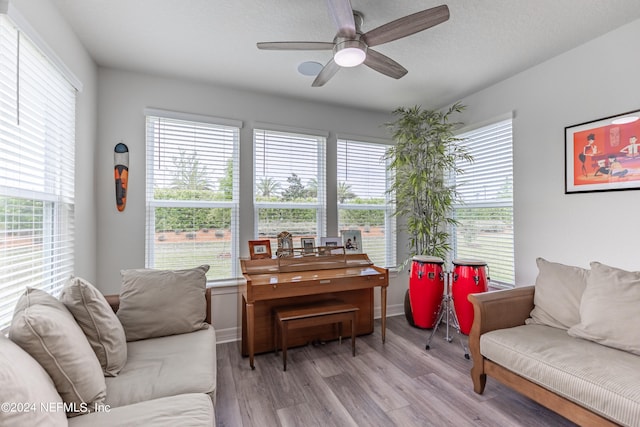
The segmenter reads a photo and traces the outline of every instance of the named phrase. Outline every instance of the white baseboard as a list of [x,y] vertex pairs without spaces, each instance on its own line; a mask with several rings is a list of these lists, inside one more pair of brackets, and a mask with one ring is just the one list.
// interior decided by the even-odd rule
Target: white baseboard
[[235,342],[240,340],[242,332],[240,327],[235,327],[237,328],[216,329],[216,343],[222,343]]
[[[397,304],[393,305],[388,305],[387,308],[387,317],[397,316],[400,315],[404,315],[404,304]],[[381,316],[381,311],[380,307],[375,307],[374,310],[374,318],[379,319]]]

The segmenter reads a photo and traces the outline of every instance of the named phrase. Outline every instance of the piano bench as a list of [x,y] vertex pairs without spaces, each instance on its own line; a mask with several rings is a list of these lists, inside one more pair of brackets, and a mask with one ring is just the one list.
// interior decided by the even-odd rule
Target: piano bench
[[286,371],[287,363],[287,335],[289,330],[311,327],[330,324],[338,324],[339,339],[341,343],[342,335],[342,322],[347,321],[351,321],[351,333],[352,355],[355,356],[356,322],[358,307],[337,300],[321,301],[314,304],[280,308],[275,308],[275,326],[274,330],[275,344],[275,352],[278,353],[278,338],[280,338],[283,356],[283,370]]

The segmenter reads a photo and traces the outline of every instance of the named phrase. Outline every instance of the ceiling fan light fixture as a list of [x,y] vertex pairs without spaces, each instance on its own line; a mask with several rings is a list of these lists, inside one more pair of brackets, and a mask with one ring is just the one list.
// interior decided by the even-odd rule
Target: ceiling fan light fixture
[[366,45],[361,40],[346,40],[341,42],[336,43],[334,49],[334,61],[339,65],[343,67],[354,67],[363,63],[366,58]]
[[398,80],[409,72],[394,60],[375,50],[369,48],[404,38],[442,23],[448,20],[450,14],[447,5],[442,5],[411,14],[379,26],[365,33],[361,30],[364,20],[363,14],[353,9],[350,0],[327,0],[329,12],[337,28],[337,32],[332,42],[287,41],[279,42],[257,42],[258,49],[299,51],[300,50],[332,50],[333,58],[326,63],[313,82],[312,87],[323,86],[328,80],[332,78],[341,67],[355,67],[362,64],[380,73]]

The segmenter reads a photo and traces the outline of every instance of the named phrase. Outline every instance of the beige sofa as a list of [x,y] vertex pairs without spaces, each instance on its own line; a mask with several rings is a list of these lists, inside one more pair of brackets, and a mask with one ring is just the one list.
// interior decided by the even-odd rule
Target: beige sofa
[[468,338],[473,361],[471,373],[475,392],[483,394],[488,375],[580,425],[589,426],[625,425],[640,426],[640,333],[637,325],[640,318],[640,273],[624,271],[593,262],[590,271],[538,259],[539,274],[536,285],[468,296],[474,307],[474,323]]
[[[186,290],[182,287],[162,288],[165,305],[155,300],[142,285],[143,293],[136,288],[141,277],[155,287],[159,277],[145,278],[149,271],[133,270],[134,295],[123,286],[122,293],[105,298],[96,294],[97,290],[84,282],[72,289],[81,289],[79,299],[85,312],[79,312],[68,302],[70,291],[65,287],[59,301],[44,292],[29,290],[17,305],[8,339],[0,336],[0,376],[3,386],[0,390],[0,399],[4,405],[0,411],[0,426],[46,425],[51,426],[215,426],[214,410],[216,387],[216,335],[210,319],[210,290],[206,289],[205,269],[196,270],[197,286]],[[105,317],[97,335],[102,342],[96,346],[86,328],[87,323],[101,324],[100,316]],[[189,325],[178,326],[184,317],[180,310],[196,313]],[[176,278],[175,274],[165,284],[171,287]],[[97,310],[89,306],[96,301],[101,307]],[[196,299],[202,301],[195,304],[194,310],[188,309]],[[109,330],[116,322],[124,327]],[[150,313],[154,304],[157,315]],[[189,270],[187,275],[194,276],[194,270]]]

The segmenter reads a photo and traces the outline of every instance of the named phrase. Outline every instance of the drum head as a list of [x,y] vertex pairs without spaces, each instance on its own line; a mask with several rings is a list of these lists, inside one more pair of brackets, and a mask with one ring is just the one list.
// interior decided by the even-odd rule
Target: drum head
[[429,256],[421,255],[417,255],[413,257],[413,261],[423,263],[440,264],[444,264],[444,260],[438,257]]
[[487,264],[486,262],[477,260],[467,259],[456,259],[451,262],[455,265],[466,266],[486,266]]

